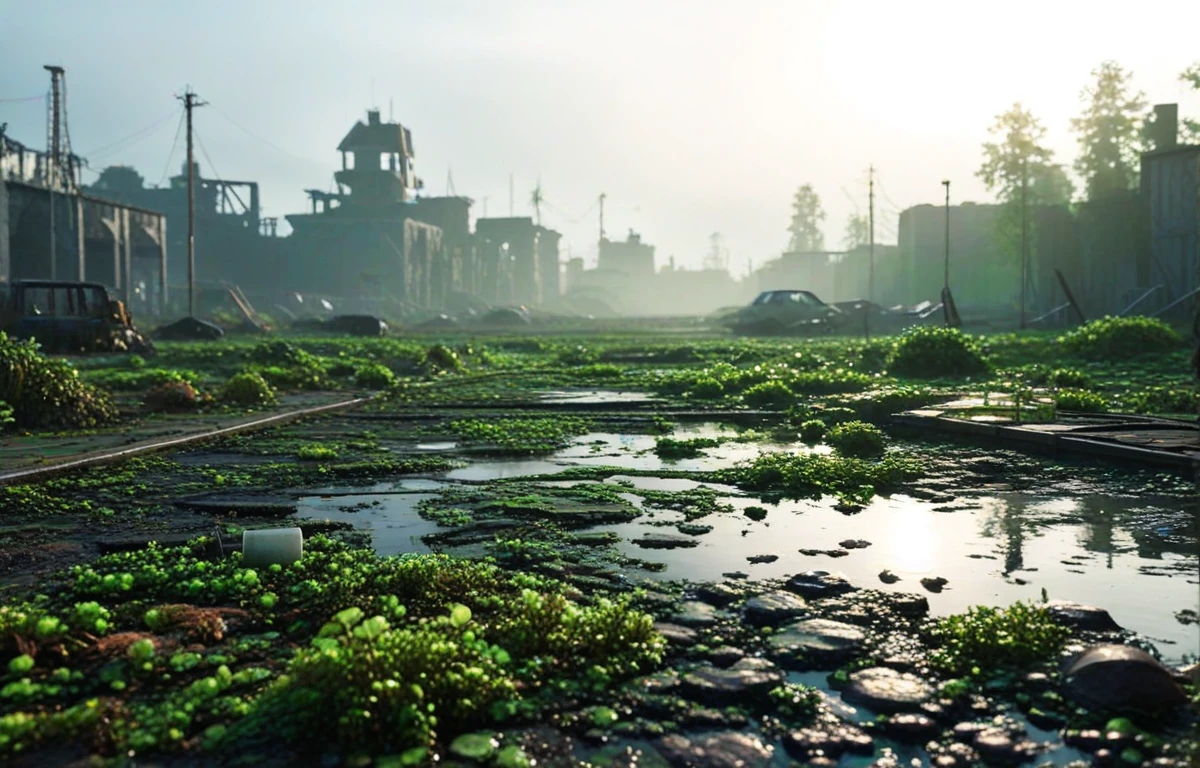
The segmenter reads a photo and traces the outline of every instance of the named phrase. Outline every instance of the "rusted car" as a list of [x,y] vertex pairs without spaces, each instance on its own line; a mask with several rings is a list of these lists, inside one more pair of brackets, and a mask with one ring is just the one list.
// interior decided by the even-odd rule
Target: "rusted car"
[[95,352],[127,352],[153,355],[153,345],[134,327],[131,316],[123,302],[111,298],[106,287],[100,283],[42,280],[18,280],[0,284],[0,330],[15,338],[36,340],[46,352],[64,354]]

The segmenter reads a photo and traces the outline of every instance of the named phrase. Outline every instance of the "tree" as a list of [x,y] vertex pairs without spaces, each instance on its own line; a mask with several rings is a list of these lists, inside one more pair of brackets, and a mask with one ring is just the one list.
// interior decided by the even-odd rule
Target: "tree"
[[[1200,143],[1200,120],[1183,118],[1179,138],[1186,143]],[[1179,75],[1179,79],[1196,91],[1200,91],[1200,61],[1197,61]]]
[[848,217],[842,245],[848,250],[853,250],[859,246],[868,244],[870,239],[869,222],[868,217],[855,212]]
[[1092,72],[1095,81],[1082,91],[1081,98],[1085,106],[1082,113],[1071,121],[1072,130],[1078,134],[1081,153],[1073,166],[1084,182],[1087,197],[1092,200],[1137,187],[1142,121],[1147,104],[1144,93],[1131,91],[1132,73],[1122,69],[1115,61],[1105,61]]
[[821,225],[826,216],[818,196],[810,184],[805,184],[796,191],[792,205],[793,210],[791,222],[788,230],[790,234],[789,251],[794,252],[819,251],[824,250],[824,236],[821,230]]

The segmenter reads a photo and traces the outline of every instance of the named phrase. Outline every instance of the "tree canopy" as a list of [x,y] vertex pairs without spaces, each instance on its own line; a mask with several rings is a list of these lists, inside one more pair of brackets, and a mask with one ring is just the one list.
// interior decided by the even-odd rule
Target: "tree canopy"
[[793,197],[791,222],[788,228],[790,235],[788,250],[794,252],[817,251],[824,250],[824,237],[821,226],[826,216],[818,195],[810,184],[805,184],[798,189]]
[[1095,81],[1082,91],[1083,111],[1071,121],[1071,128],[1077,134],[1081,152],[1073,167],[1084,182],[1087,197],[1092,200],[1136,187],[1137,183],[1141,145],[1141,128],[1147,104],[1144,93],[1132,91],[1132,73],[1123,69],[1115,61],[1105,61],[1091,73]]
[[869,243],[870,235],[868,217],[859,213],[855,213],[848,216],[845,233],[843,240],[843,246],[848,250],[852,250],[857,247]]

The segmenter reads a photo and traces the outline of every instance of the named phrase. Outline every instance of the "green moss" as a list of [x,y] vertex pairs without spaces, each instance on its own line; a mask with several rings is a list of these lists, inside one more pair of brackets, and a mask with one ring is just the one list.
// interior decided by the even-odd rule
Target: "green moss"
[[1069,631],[1055,622],[1046,610],[1028,603],[1017,602],[1007,608],[973,607],[964,614],[954,615],[938,620],[931,629],[930,638],[935,647],[929,659],[934,666],[947,673],[979,675],[1007,668],[1021,669],[1053,659],[1069,635]]
[[0,398],[11,410],[9,417],[17,427],[32,429],[73,429],[94,427],[114,422],[117,418],[117,410],[109,397],[96,387],[82,380],[79,371],[63,360],[47,358],[39,352],[36,342],[15,340],[0,331]]
[[985,373],[989,367],[977,340],[956,329],[937,326],[918,326],[905,331],[896,343],[887,360],[887,369],[892,375],[916,378],[964,377]]
[[224,401],[241,406],[254,406],[273,405],[277,400],[275,394],[268,383],[260,374],[253,372],[244,372],[235,375],[226,383],[221,393],[221,397]]
[[859,421],[852,421],[839,424],[830,429],[826,440],[843,456],[864,458],[875,457],[883,455],[886,449],[886,439],[882,431],[870,424]]
[[1089,360],[1108,361],[1134,359],[1153,354],[1159,354],[1181,347],[1184,341],[1175,330],[1159,319],[1139,316],[1126,317],[1107,317],[1091,321],[1059,337],[1058,342],[1064,352]]
[[704,449],[720,446],[720,440],[708,438],[675,439],[667,437],[661,437],[656,440],[654,451],[656,455],[662,458],[673,459],[695,458],[703,455]]

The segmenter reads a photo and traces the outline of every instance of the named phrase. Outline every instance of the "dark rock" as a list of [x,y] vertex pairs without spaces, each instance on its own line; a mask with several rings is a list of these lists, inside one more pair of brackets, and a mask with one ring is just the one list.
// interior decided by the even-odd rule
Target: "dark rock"
[[843,578],[824,571],[807,571],[790,578],[785,587],[789,591],[807,598],[816,599],[841,595],[855,590],[856,588]]
[[632,543],[643,548],[652,549],[694,548],[700,544],[695,538],[665,534],[646,534],[640,538],[632,540]]
[[842,692],[843,699],[852,703],[860,704],[875,712],[884,713],[915,710],[934,695],[934,688],[920,678],[909,673],[902,673],[888,668],[876,667],[853,672],[849,677],[849,683]]
[[871,542],[859,539],[860,540],[847,540],[839,542],[839,546],[848,550],[865,548],[870,546]]
[[387,322],[378,317],[367,315],[343,315],[331,318],[324,323],[324,327],[332,332],[356,336],[380,338],[387,335],[389,330]]
[[790,660],[834,663],[860,651],[866,639],[865,632],[852,625],[825,619],[806,619],[786,626],[768,638],[768,645],[776,657]]
[[698,635],[695,630],[675,624],[663,622],[656,622],[653,627],[670,642],[682,646],[690,646],[695,644],[698,639]]
[[739,599],[742,593],[738,590],[724,583],[702,584],[696,591],[697,598],[716,607],[723,607]]
[[1088,631],[1119,631],[1120,627],[1106,610],[1073,602],[1055,600],[1048,603],[1045,607],[1053,619],[1064,625]]
[[746,572],[735,571],[731,572],[722,573],[723,578],[732,579],[739,580],[746,579],[750,576]]
[[681,683],[679,675],[676,671],[669,669],[667,670],[632,680],[628,684],[628,688],[642,693],[659,694],[668,693],[677,689]]
[[722,668],[728,668],[743,658],[745,654],[741,649],[730,646],[724,646],[711,650],[707,655],[707,659],[715,666]]
[[976,736],[991,727],[989,723],[975,722],[960,722],[953,729],[954,738],[966,742],[973,742]]
[[905,593],[898,593],[891,596],[889,604],[893,611],[903,616],[910,617],[924,616],[929,610],[929,604],[927,599],[924,595]]
[[731,731],[724,731],[691,738],[673,734],[662,738],[657,745],[660,752],[672,765],[681,768],[747,768],[766,764],[771,760],[773,749],[752,735]]
[[1020,762],[1014,759],[1015,744],[1011,735],[1003,729],[997,728],[989,728],[976,734],[973,745],[983,758],[997,761],[1010,762]]
[[780,558],[776,555],[756,555],[747,557],[748,562],[752,564],[767,564],[775,562]]
[[835,724],[828,728],[823,722],[820,727],[808,728],[790,733],[784,737],[784,746],[788,753],[798,760],[807,761],[819,756],[836,758],[846,753],[865,755],[871,755],[874,751],[874,742],[870,736],[856,727],[842,723]]
[[924,742],[936,737],[940,729],[937,723],[931,718],[921,714],[904,713],[892,715],[884,724],[884,728],[887,734],[896,740],[917,743]]
[[896,575],[889,570],[885,569],[884,571],[880,572],[879,577],[880,581],[885,584],[893,584],[901,580],[899,576]]
[[717,611],[709,604],[698,601],[686,601],[680,606],[680,610],[672,617],[673,622],[680,625],[691,627],[699,627],[710,626],[718,622]]
[[1163,713],[1181,706],[1186,702],[1186,696],[1165,667],[1144,651],[1125,645],[1103,645],[1088,649],[1077,657],[1065,671],[1063,691],[1067,698],[1079,705],[1097,712],[1131,712]]
[[225,331],[219,326],[213,323],[195,318],[188,317],[159,328],[154,332],[154,338],[161,340],[181,341],[192,340],[200,340],[211,341],[220,339],[225,335]]
[[729,703],[737,703],[748,697],[758,696],[781,684],[785,677],[782,671],[769,661],[758,658],[744,658],[727,669],[710,666],[701,667],[683,676],[683,684],[688,693],[700,700]]
[[920,582],[924,588],[931,592],[940,593],[944,587],[948,582],[948,580],[942,577],[925,577],[920,580]]
[[813,549],[799,549],[800,554],[810,557],[820,555],[824,555],[835,558],[843,557],[849,554],[848,550],[840,549],[823,550]]
[[807,609],[807,604],[803,599],[789,592],[779,591],[772,591],[750,598],[744,605],[744,614],[746,622],[759,626],[774,626],[805,613]]

